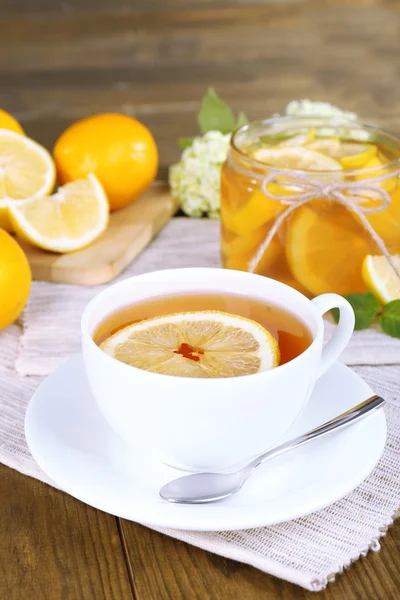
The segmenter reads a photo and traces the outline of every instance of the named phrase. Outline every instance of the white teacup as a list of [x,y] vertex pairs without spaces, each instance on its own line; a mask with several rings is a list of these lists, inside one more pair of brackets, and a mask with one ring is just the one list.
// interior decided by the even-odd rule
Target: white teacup
[[[177,467],[192,470],[216,470],[234,466],[262,452],[280,440],[303,409],[309,398],[317,379],[332,365],[349,341],[354,325],[354,314],[349,302],[335,294],[326,294],[310,300],[297,291],[277,281],[245,272],[207,268],[189,268],[158,271],[130,278],[109,287],[97,295],[87,306],[82,316],[82,338],[85,366],[91,389],[101,411],[114,430],[129,443],[134,444],[146,454],[155,454],[159,460]],[[291,361],[267,372],[239,377],[214,379],[195,379],[158,374],[135,368],[114,359],[99,348],[92,339],[97,328],[109,315],[122,308],[151,297],[196,291],[203,292],[239,293],[270,302],[296,315],[311,331],[313,342],[304,352]],[[324,325],[322,315],[334,307],[340,309],[340,322],[331,339],[323,349]]]

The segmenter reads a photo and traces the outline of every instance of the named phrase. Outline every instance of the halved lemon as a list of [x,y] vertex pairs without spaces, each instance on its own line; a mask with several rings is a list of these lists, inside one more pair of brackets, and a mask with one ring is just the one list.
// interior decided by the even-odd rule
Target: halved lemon
[[0,227],[10,230],[11,226],[8,210],[11,205],[25,199],[41,197],[50,193],[54,187],[55,177],[55,166],[50,154],[41,146],[27,137],[5,129],[0,129]]
[[285,169],[312,170],[315,171],[342,171],[342,167],[339,162],[330,157],[316,151],[303,147],[295,147],[290,146],[278,148],[259,148],[253,152],[253,156],[256,160],[269,166]]
[[161,374],[197,378],[225,378],[253,374],[266,371],[278,365],[280,358],[278,343],[271,333],[254,321],[232,314],[216,311],[199,311],[172,314],[148,319],[124,328],[103,342],[100,347],[115,359],[137,368]]
[[56,252],[69,252],[80,249],[86,246],[99,236],[107,227],[109,216],[109,208],[107,198],[100,183],[94,175],[90,175],[85,179],[78,180],[61,187],[53,196],[44,196],[32,198],[9,206],[11,222],[18,235],[35,245],[44,249]]
[[[362,275],[366,285],[371,291],[375,293],[382,303],[385,304],[396,299],[400,299],[400,280],[388,261],[385,256],[379,256],[369,255],[365,257],[362,267]],[[391,257],[398,271],[400,272],[400,255],[395,255]]]
[[301,285],[314,295],[330,292],[334,292],[342,294],[365,291],[365,286],[361,274],[362,259],[371,251],[371,246],[362,234],[362,229],[350,213],[341,207],[332,207],[326,211],[317,212],[307,207],[300,207],[294,214],[288,229],[286,245],[286,256],[292,274]]

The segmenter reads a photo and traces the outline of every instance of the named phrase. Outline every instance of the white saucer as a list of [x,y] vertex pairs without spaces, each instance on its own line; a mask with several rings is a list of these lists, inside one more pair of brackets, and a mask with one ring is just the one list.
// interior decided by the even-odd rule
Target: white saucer
[[[183,474],[182,472],[153,461],[143,460],[138,449],[129,446],[112,431],[99,411],[91,395],[84,371],[82,356],[76,356],[59,368],[43,382],[32,398],[27,411],[25,423],[26,438],[32,455],[43,470],[59,487],[80,500],[99,509],[130,520],[154,526],[191,530],[235,530],[263,526],[290,520],[323,508],[346,495],[364,480],[377,463],[383,451],[386,438],[386,421],[382,410],[375,412],[359,423],[323,438],[265,464],[255,472],[241,491],[224,501],[203,505],[186,505],[170,504],[159,497],[158,490],[168,481]],[[352,407],[373,394],[371,388],[348,368],[337,363],[321,378],[305,411],[286,435],[285,440],[307,431]]]

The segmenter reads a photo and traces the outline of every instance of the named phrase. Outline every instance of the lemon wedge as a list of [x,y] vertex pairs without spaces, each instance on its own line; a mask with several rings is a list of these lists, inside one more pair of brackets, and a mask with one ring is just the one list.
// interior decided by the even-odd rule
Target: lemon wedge
[[280,358],[279,346],[274,337],[258,323],[239,316],[217,311],[199,311],[197,312],[176,313],[148,319],[123,328],[101,344],[100,348],[114,358],[131,366],[156,373],[176,376],[198,378],[222,378],[248,375],[266,371],[278,365]]
[[321,171],[342,171],[342,167],[339,162],[328,156],[310,149],[303,147],[288,146],[280,148],[259,148],[253,152],[253,157],[258,161],[272,167],[291,169]]
[[71,252],[85,247],[101,234],[107,226],[109,217],[109,210],[107,198],[97,178],[93,175],[89,175],[86,179],[77,180],[62,187],[52,196],[44,196],[32,198],[25,201],[10,205],[9,212],[12,224],[18,235],[33,244],[44,249],[56,252]]
[[24,199],[43,196],[48,194],[53,190],[55,179],[55,165],[49,153],[40,145],[23,135],[4,129],[0,129],[0,227],[11,231],[11,224],[9,219],[8,208],[13,204]]
[[[380,301],[384,304],[396,299],[400,299],[400,280],[386,258],[387,257],[381,256],[367,255],[364,260],[362,267],[362,276],[367,287],[376,294]],[[391,257],[398,271],[400,271],[400,255],[395,255]]]

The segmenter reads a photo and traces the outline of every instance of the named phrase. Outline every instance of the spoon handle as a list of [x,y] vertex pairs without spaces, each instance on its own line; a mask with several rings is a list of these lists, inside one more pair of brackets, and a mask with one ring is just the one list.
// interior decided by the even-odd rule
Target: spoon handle
[[314,429],[268,451],[254,459],[247,467],[249,471],[248,474],[255,468],[267,460],[311,441],[330,432],[347,426],[355,421],[360,419],[366,415],[382,406],[386,401],[379,396],[375,395],[356,406],[322,425]]

